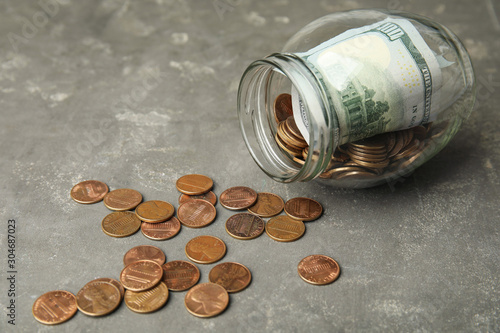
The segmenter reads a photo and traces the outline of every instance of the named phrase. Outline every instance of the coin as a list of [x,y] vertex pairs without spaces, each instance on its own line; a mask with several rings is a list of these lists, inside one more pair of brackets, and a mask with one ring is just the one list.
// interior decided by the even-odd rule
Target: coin
[[251,274],[248,268],[240,263],[232,262],[224,262],[226,263],[221,263],[212,268],[209,274],[209,281],[220,285],[226,289],[230,293],[238,292],[246,288],[250,284],[251,280]]
[[199,195],[191,195],[181,194],[179,198],[179,203],[180,205],[192,199],[200,199],[205,200],[209,202],[213,205],[215,206],[217,202],[217,197],[214,192],[210,191],[209,192]]
[[186,175],[179,178],[176,183],[176,187],[181,193],[189,195],[199,195],[207,192],[211,190],[213,186],[213,182],[212,179],[206,176],[197,174],[189,174],[191,175]]
[[153,261],[160,265],[164,264],[166,259],[165,255],[162,250],[157,247],[148,245],[140,245],[142,246],[137,246],[129,250],[124,256],[123,262],[125,266],[136,261],[144,260],[148,260]]
[[193,228],[198,228],[206,226],[210,224],[215,219],[216,215],[216,209],[212,204],[207,201],[199,199],[192,199],[179,206],[178,211],[178,217],[181,223],[185,226]]
[[175,211],[174,207],[170,203],[158,200],[153,200],[144,202],[137,206],[135,213],[142,221],[150,223],[157,223],[165,221],[171,218]]
[[104,183],[99,181],[93,180],[86,180],[88,181],[83,181],[73,186],[70,193],[72,199],[79,203],[86,204],[90,204],[95,203],[101,201],[108,192],[108,186]]
[[118,211],[122,211],[131,210],[141,203],[142,199],[142,195],[137,191],[132,189],[124,188],[114,190],[106,194],[103,200],[104,205],[111,210]]
[[220,202],[222,206],[228,209],[232,210],[236,210],[245,209],[253,205],[257,199],[257,193],[252,189],[247,187],[241,186],[233,187],[227,189],[221,193],[220,198]]
[[322,212],[322,208],[321,204],[316,201],[312,199],[302,197],[299,197],[288,200],[285,204],[285,213],[292,218],[303,221],[311,221],[316,219],[320,216]]
[[200,276],[200,272],[198,268],[193,264],[189,262],[181,260],[175,260],[177,261],[166,262],[162,267],[164,272],[162,280],[167,286],[169,290],[176,291],[183,291],[188,289],[195,285],[199,280]]
[[93,281],[99,281],[103,282],[110,283],[119,289],[121,297],[122,299],[124,296],[125,290],[121,283],[115,279],[111,278],[98,278]]
[[107,215],[102,221],[101,225],[103,232],[110,236],[119,238],[129,236],[133,234],[138,231],[141,226],[141,222],[137,216],[132,212],[124,211],[126,212],[114,212]]
[[145,237],[154,240],[165,240],[173,237],[181,230],[181,225],[178,219],[173,217],[168,220],[163,222],[157,223],[152,223],[142,222],[141,227],[141,231]]
[[140,260],[132,263],[126,266],[122,271],[120,275],[120,281],[125,289],[133,291],[142,291],[150,289],[155,286],[159,283],[162,277],[163,273],[162,267],[158,264],[152,261],[146,260]]
[[157,286],[145,291],[135,292],[130,290],[126,290],[124,300],[127,307],[131,310],[138,313],[150,313],[155,311],[159,309],[164,306],[167,301],[169,296],[169,292],[167,287],[164,282],[160,282]]
[[286,120],[289,116],[293,116],[292,101],[291,96],[290,94],[284,93],[284,94],[277,95],[279,96],[275,99],[274,106],[274,114],[276,122],[279,123],[282,121]]
[[186,293],[185,302],[186,309],[193,315],[199,317],[213,317],[223,312],[229,304],[229,296],[226,290],[220,285],[213,283],[202,283],[192,288]]
[[36,320],[43,324],[50,325],[54,325],[62,323],[73,317],[77,311],[76,297],[70,292],[62,290],[57,290],[45,293],[36,299],[33,305],[32,310],[33,315]]
[[221,259],[225,255],[226,251],[226,246],[224,242],[220,239],[214,236],[202,235],[204,236],[199,236],[192,239],[186,244],[185,249],[186,256],[192,261],[197,263],[204,264],[210,264],[215,262]]
[[245,240],[256,238],[262,234],[265,228],[265,222],[259,217],[255,215],[248,213],[239,213],[230,217],[226,222],[226,230],[228,234],[235,238]]
[[298,272],[300,277],[305,281],[311,284],[319,285],[323,285],[331,283],[337,279],[340,273],[340,269],[338,263],[333,259],[327,256],[323,255],[311,255],[303,259],[302,259],[298,265]]
[[277,241],[283,242],[287,242],[294,241],[300,238],[304,234],[305,230],[305,224],[301,221],[293,219],[288,216],[284,215],[272,217],[266,224],[265,229],[267,234],[273,239]]
[[86,284],[76,295],[78,309],[85,314],[89,316],[103,316],[112,312],[117,308],[121,301],[121,294],[119,289],[112,284],[107,282],[94,280]]
[[257,215],[261,217],[271,217],[279,214],[283,210],[284,206],[284,202],[282,198],[275,194],[263,192],[259,192],[258,195],[257,200],[254,205],[248,208],[248,211],[253,214]]

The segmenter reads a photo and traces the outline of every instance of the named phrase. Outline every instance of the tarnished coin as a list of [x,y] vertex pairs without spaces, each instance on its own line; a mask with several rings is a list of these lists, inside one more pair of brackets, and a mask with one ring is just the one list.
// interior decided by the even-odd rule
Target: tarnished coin
[[293,116],[292,99],[290,94],[284,93],[285,94],[281,94],[275,99],[274,106],[274,114],[276,122],[279,123],[287,119],[288,117]]
[[122,297],[119,289],[112,284],[107,282],[94,280],[86,284],[76,295],[78,309],[85,314],[89,316],[103,316],[109,314],[117,308],[121,301]]
[[54,325],[62,323],[73,317],[77,311],[77,306],[76,297],[70,292],[62,290],[57,290],[45,293],[39,297],[37,299],[34,303],[32,309],[32,313],[36,320],[43,324],[50,325]]
[[224,262],[226,263],[221,263],[212,268],[209,274],[209,281],[220,285],[226,289],[230,293],[238,292],[246,288],[250,284],[251,280],[251,274],[248,268],[240,263],[232,262]]
[[156,200],[148,201],[142,203],[136,208],[135,213],[142,221],[150,223],[157,223],[165,221],[171,218],[175,211],[174,207],[169,203],[164,201]]
[[200,272],[198,268],[193,264],[189,262],[181,260],[175,260],[177,261],[166,262],[162,267],[164,271],[162,280],[167,286],[169,290],[176,291],[183,291],[188,289],[195,285],[199,280],[200,276]]
[[131,210],[137,207],[142,201],[142,195],[137,191],[132,189],[125,188],[121,189],[117,189],[107,193],[103,200],[104,205],[110,210],[119,211],[124,211]]
[[180,221],[184,226],[194,228],[200,228],[208,225],[213,222],[216,216],[216,209],[212,204],[207,201],[199,199],[192,199],[179,206],[178,211],[178,217]]
[[284,202],[282,198],[275,194],[262,192],[258,194],[256,203],[252,206],[248,208],[248,211],[253,214],[257,215],[261,217],[271,217],[279,214],[283,210],[284,206]]
[[160,282],[157,286],[145,291],[135,292],[130,290],[126,290],[124,300],[127,307],[131,310],[138,313],[150,313],[155,311],[159,309],[164,306],[167,301],[169,296],[169,292],[167,287],[164,282]]
[[185,249],[186,256],[192,261],[197,263],[204,264],[210,264],[215,262],[221,259],[225,255],[226,251],[226,246],[224,242],[220,239],[214,236],[202,235],[204,236],[199,236],[192,239],[186,244]]
[[314,200],[308,198],[299,197],[288,200],[285,204],[284,212],[292,218],[303,221],[311,221],[317,219],[322,213],[322,208],[321,204]]
[[88,180],[79,183],[74,186],[71,190],[70,195],[73,200],[79,203],[86,204],[90,204],[95,203],[101,201],[108,192],[108,186],[104,183],[99,181],[93,180]]
[[124,256],[123,262],[125,266],[126,266],[133,262],[143,260],[148,260],[153,261],[160,265],[164,264],[166,259],[165,255],[163,251],[157,247],[148,245],[140,245],[142,246],[137,246],[129,250]]
[[176,235],[181,230],[181,225],[178,219],[173,217],[168,220],[163,222],[157,223],[152,223],[142,222],[141,227],[141,231],[145,237],[154,240],[165,240],[171,238]]
[[102,221],[101,225],[103,232],[110,236],[119,238],[122,237],[126,237],[131,235],[138,231],[141,226],[141,220],[132,212],[114,212],[107,215]]
[[186,309],[193,315],[199,317],[213,317],[223,312],[229,304],[229,296],[227,291],[220,285],[213,283],[202,283],[192,288],[186,293],[185,302]]
[[117,280],[112,278],[98,278],[93,281],[99,281],[103,282],[110,283],[119,289],[121,297],[122,299],[124,296],[125,290],[121,283]]
[[256,238],[262,234],[265,228],[265,222],[259,217],[255,215],[248,213],[239,213],[230,217],[226,222],[225,228],[229,235],[235,238],[245,240]]
[[213,182],[212,179],[206,176],[197,174],[189,174],[191,175],[186,175],[179,178],[176,183],[176,187],[181,193],[189,195],[199,195],[207,192],[211,190],[213,186]]
[[319,285],[323,285],[331,283],[337,279],[340,273],[340,269],[338,263],[333,259],[327,256],[323,255],[311,255],[303,259],[302,259],[298,265],[298,272],[300,277],[305,281],[311,284]]
[[190,200],[195,199],[201,199],[209,202],[213,205],[215,206],[217,202],[217,197],[214,192],[210,191],[200,195],[191,195],[181,194],[179,198],[179,205],[180,205]]
[[155,286],[159,283],[161,279],[163,274],[163,270],[161,266],[153,261],[145,260],[140,260],[132,263],[126,266],[122,271],[120,275],[120,281],[125,289],[133,291],[142,291],[150,289]]
[[287,242],[294,241],[300,238],[304,234],[305,230],[305,224],[301,221],[293,219],[288,216],[284,215],[272,217],[266,224],[265,229],[267,234],[273,239],[277,241],[283,242]]
[[257,198],[257,193],[253,189],[246,187],[242,186],[238,186],[227,189],[221,193],[220,198],[220,204],[224,207],[231,210],[236,210],[245,209],[251,206],[256,202]]

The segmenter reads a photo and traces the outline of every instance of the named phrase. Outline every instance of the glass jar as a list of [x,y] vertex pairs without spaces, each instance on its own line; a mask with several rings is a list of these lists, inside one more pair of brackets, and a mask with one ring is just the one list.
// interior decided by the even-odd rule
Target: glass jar
[[253,62],[244,73],[238,90],[238,111],[241,130],[246,144],[254,160],[267,175],[280,182],[308,181],[314,179],[339,187],[363,188],[393,181],[410,173],[441,150],[457,132],[472,110],[475,98],[475,81],[471,61],[462,43],[449,29],[429,19],[409,13],[380,10],[354,10],[331,14],[310,23],[293,36],[285,45],[282,51]]

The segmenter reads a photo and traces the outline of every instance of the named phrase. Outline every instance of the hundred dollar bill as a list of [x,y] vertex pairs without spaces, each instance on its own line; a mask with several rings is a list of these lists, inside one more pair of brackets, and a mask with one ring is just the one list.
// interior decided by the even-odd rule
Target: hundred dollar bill
[[[440,107],[440,88],[442,84],[441,70],[435,55],[412,24],[406,19],[388,19],[374,24],[349,30],[303,53],[296,53],[315,73],[331,97],[331,103],[336,112],[339,126],[338,141],[341,144],[372,136],[379,133],[401,130],[430,122],[436,117]],[[308,131],[309,121],[305,112],[303,102],[294,86],[292,94],[294,117],[299,128],[305,139],[309,139]]]

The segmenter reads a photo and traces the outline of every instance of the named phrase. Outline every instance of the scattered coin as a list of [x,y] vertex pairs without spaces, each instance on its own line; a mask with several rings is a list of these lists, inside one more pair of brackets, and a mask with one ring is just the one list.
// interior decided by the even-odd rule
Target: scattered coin
[[322,208],[321,204],[314,200],[308,198],[299,197],[288,200],[285,204],[285,213],[289,216],[294,219],[305,221],[311,221],[316,219],[320,216],[322,212]]
[[181,260],[175,260],[177,261],[166,262],[162,267],[164,272],[162,280],[167,286],[169,290],[176,291],[183,291],[188,289],[195,285],[199,280],[200,276],[200,272],[198,268],[193,264],[189,262]]
[[101,201],[108,192],[108,186],[104,183],[99,181],[93,180],[88,180],[79,183],[74,186],[71,190],[70,195],[73,200],[79,203],[86,204],[90,204],[95,203]]
[[103,200],[104,205],[110,210],[119,211],[124,211],[131,210],[137,207],[142,201],[142,195],[137,191],[132,189],[124,188],[114,190],[106,194]]
[[145,260],[140,260],[132,263],[126,266],[122,271],[120,275],[120,281],[125,289],[133,291],[142,291],[150,289],[155,286],[159,283],[161,279],[163,274],[163,270],[161,266],[153,261]]
[[199,195],[207,192],[211,190],[213,186],[213,182],[212,179],[206,176],[197,174],[189,174],[191,175],[186,175],[179,178],[176,183],[176,187],[181,193],[189,195]]
[[54,325],[62,323],[73,317],[77,311],[77,306],[76,297],[70,292],[62,290],[57,290],[45,293],[39,297],[37,299],[34,303],[32,309],[32,313],[36,320],[43,324],[50,325]]
[[115,279],[111,278],[98,278],[93,281],[99,281],[103,282],[110,283],[119,289],[121,297],[122,299],[124,296],[125,290],[121,283]]
[[86,284],[76,295],[78,309],[85,314],[89,316],[103,316],[112,312],[117,308],[121,301],[121,294],[119,289],[112,284],[107,282],[94,280]]
[[220,239],[214,236],[202,235],[204,236],[199,236],[192,239],[186,244],[185,248],[185,252],[187,256],[191,261],[202,264],[210,264],[215,262],[221,259],[225,255],[226,251],[226,246],[224,242]]
[[337,279],[340,273],[340,269],[338,263],[333,259],[327,256],[323,255],[311,255],[303,259],[302,259],[298,265],[298,272],[300,277],[305,281],[311,284],[318,285],[323,285],[331,283]]
[[191,195],[181,194],[179,198],[179,205],[180,205],[192,199],[200,199],[205,200],[209,202],[213,205],[215,206],[217,202],[217,197],[214,192],[210,191],[200,195]]
[[235,238],[245,240],[256,238],[262,234],[265,228],[265,222],[259,217],[255,215],[248,213],[239,213],[230,217],[226,222],[226,230],[228,234]]
[[137,246],[129,250],[124,256],[123,262],[125,266],[126,266],[136,261],[144,260],[148,260],[153,261],[160,265],[164,264],[166,259],[165,255],[163,251],[157,247],[148,245],[140,245],[142,246]]
[[292,101],[291,95],[286,93],[282,94],[281,94],[275,99],[274,106],[274,113],[276,122],[279,123],[287,119],[288,117],[293,116]]
[[173,217],[168,220],[163,222],[157,223],[152,223],[142,222],[141,226],[141,230],[144,236],[150,239],[155,240],[165,240],[173,237],[181,230],[181,225],[178,219]]
[[142,221],[150,223],[157,223],[165,221],[171,218],[175,211],[174,207],[170,203],[163,201],[157,200],[153,200],[144,202],[137,206],[135,213]]
[[186,293],[185,302],[186,309],[193,315],[199,317],[213,317],[223,312],[229,304],[229,296],[226,290],[220,285],[213,283],[203,283],[193,287]]
[[150,313],[155,311],[159,309],[164,306],[167,301],[169,296],[169,292],[167,287],[164,282],[160,282],[159,284],[154,287],[150,289],[145,291],[135,292],[130,290],[126,290],[124,300],[127,307],[131,310],[138,313]]
[[192,228],[198,228],[206,226],[213,222],[216,216],[216,209],[212,204],[207,201],[199,199],[192,199],[179,206],[178,211],[178,217],[181,223],[185,226]]
[[209,281],[220,285],[226,289],[230,293],[238,292],[246,288],[250,284],[251,280],[251,274],[248,268],[240,263],[232,262],[224,262],[226,263],[221,263],[212,268],[209,274]]
[[236,210],[245,209],[251,206],[256,202],[257,198],[257,193],[252,189],[247,187],[241,186],[233,187],[227,189],[221,193],[220,198],[220,202],[222,206],[228,209],[232,210]]
[[275,194],[262,192],[258,194],[257,200],[254,205],[248,208],[248,211],[251,213],[261,217],[271,217],[279,214],[283,210],[284,206],[284,202],[282,198]]
[[137,216],[132,212],[114,212],[107,215],[102,221],[101,225],[103,232],[110,236],[119,238],[129,236],[137,232],[141,226],[141,222]]
[[294,241],[300,238],[304,234],[305,230],[305,225],[302,221],[296,220],[284,215],[272,217],[266,224],[265,229],[267,234],[273,239],[277,241],[283,242],[287,242]]

